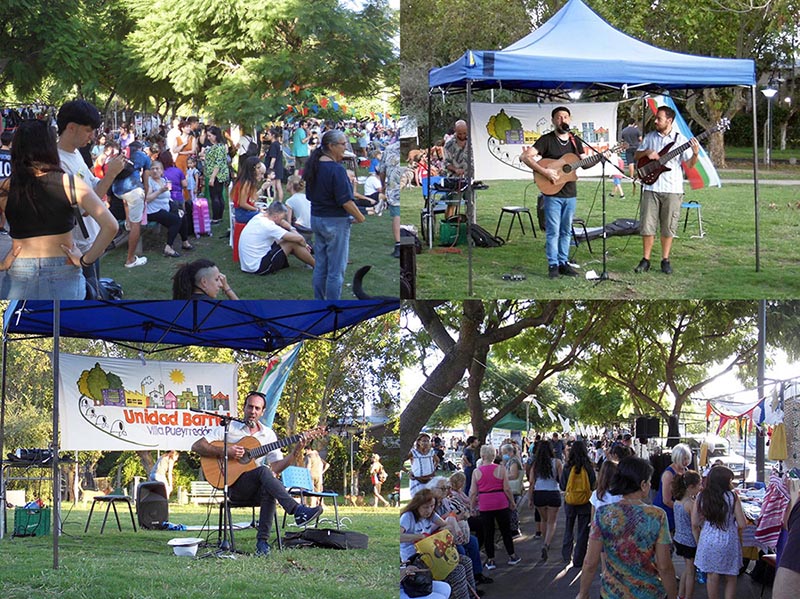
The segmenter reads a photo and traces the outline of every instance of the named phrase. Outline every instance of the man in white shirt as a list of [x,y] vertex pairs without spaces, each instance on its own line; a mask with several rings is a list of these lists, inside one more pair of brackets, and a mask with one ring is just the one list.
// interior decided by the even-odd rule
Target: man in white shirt
[[295,230],[286,220],[288,212],[285,205],[276,201],[271,204],[265,213],[259,213],[250,220],[240,234],[238,250],[241,270],[247,273],[263,275],[271,274],[288,267],[288,255],[294,255],[303,262],[313,268],[316,262],[302,235]]
[[[59,137],[58,148],[61,166],[66,173],[79,177],[94,188],[95,193],[101,198],[105,196],[117,175],[122,171],[125,161],[124,155],[120,154],[106,162],[107,169],[103,179],[97,179],[78,150],[90,143],[102,122],[101,114],[96,107],[87,101],[80,99],[67,102],[59,110],[56,118]],[[88,238],[84,235],[79,222],[72,231],[74,244],[84,253],[91,247],[100,229],[96,222],[84,213],[82,219]],[[99,286],[98,288],[100,258],[82,270],[87,283],[99,298]]]
[[[306,440],[302,440],[296,444],[293,456],[284,456],[279,449],[269,452],[258,467],[241,473],[235,480],[228,480],[230,498],[233,502],[244,503],[256,502],[260,504],[260,511],[256,545],[257,555],[268,556],[270,551],[268,543],[277,502],[290,514],[294,515],[296,524],[301,525],[311,521],[323,512],[322,505],[314,508],[302,506],[291,497],[283,485],[275,476],[302,457]],[[238,444],[244,437],[255,437],[260,445],[266,445],[276,442],[277,438],[273,430],[261,424],[260,419],[266,408],[266,396],[260,392],[252,391],[246,397],[244,408],[244,423],[232,422],[228,431],[228,460],[240,460],[245,456],[246,448]],[[223,447],[211,444],[216,441],[222,441],[225,434],[224,427],[220,426],[212,430],[207,436],[196,441],[190,449],[203,457],[221,458],[224,454]]]
[[[662,253],[661,270],[664,274],[671,274],[670,253],[673,239],[676,234],[683,197],[683,175],[680,163],[685,162],[690,169],[698,161],[699,143],[695,137],[689,141],[690,147],[664,164],[671,170],[663,171],[653,184],[644,184],[641,202],[641,234],[643,242],[643,258],[634,270],[637,274],[650,270],[650,258],[656,231],[660,227]],[[674,110],[667,106],[662,106],[657,109],[655,121],[655,130],[645,136],[635,154],[634,159],[636,163],[644,157],[654,160],[660,159],[659,153],[667,144],[673,143],[672,149],[677,148],[687,143],[687,139],[678,131],[673,129],[675,114]]]

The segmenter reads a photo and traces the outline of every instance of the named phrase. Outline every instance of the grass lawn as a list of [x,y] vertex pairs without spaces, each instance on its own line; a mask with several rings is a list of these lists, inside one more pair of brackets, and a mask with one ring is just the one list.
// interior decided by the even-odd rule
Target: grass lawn
[[[190,240],[196,250],[183,253],[181,258],[166,258],[162,254],[167,232],[161,227],[145,231],[143,242],[143,254],[149,258],[145,266],[129,269],[124,267],[127,251],[127,244],[108,252],[102,260],[101,276],[113,278],[122,285],[125,299],[172,299],[172,277],[179,264],[202,257],[214,261],[225,275],[240,299],[313,299],[312,271],[294,257],[289,258],[290,267],[268,276],[257,276],[243,273],[232,258],[232,250],[229,245],[227,214],[222,223],[212,226],[213,236]],[[368,216],[365,223],[353,225],[350,240],[350,264],[347,269],[341,299],[356,299],[351,290],[353,274],[362,266],[371,264],[372,268],[365,279],[364,286],[368,294],[398,297],[399,291],[399,261],[391,256],[394,245],[388,211],[381,216]],[[180,251],[180,237],[174,246]],[[219,299],[226,299],[221,293]]]
[[[800,185],[779,185],[760,184],[760,272],[755,272],[755,234],[753,184],[726,184],[721,188],[690,190],[687,185],[687,200],[701,202],[705,238],[692,238],[698,231],[696,211],[692,210],[685,233],[683,225],[686,210],[682,211],[678,238],[674,241],[671,259],[674,273],[669,277],[659,271],[660,245],[657,239],[652,258],[654,269],[638,276],[632,272],[642,256],[640,236],[607,238],[607,273],[616,281],[597,284],[582,277],[548,280],[543,233],[522,235],[516,223],[506,246],[499,248],[474,248],[473,253],[473,297],[483,298],[648,299],[718,298],[731,299],[795,298],[800,296],[800,253],[796,242],[800,228]],[[422,299],[455,299],[468,297],[468,259],[466,246],[456,246],[457,254],[435,247],[417,256],[417,298]],[[479,224],[494,234],[502,206],[522,205],[524,188],[530,181],[488,181],[490,188],[477,193],[476,210]],[[603,221],[599,181],[579,181],[576,217],[587,219],[587,227],[599,227]],[[618,218],[638,218],[638,197],[632,196],[630,183],[625,183],[626,199],[608,198],[606,221],[610,222]],[[572,261],[579,264],[581,273],[591,270],[602,272],[602,238],[591,242],[592,254],[583,243],[573,253]],[[419,215],[423,202],[420,188],[410,188],[402,192],[402,222],[419,226]],[[797,169],[780,170],[773,166],[770,174],[800,179]],[[535,219],[536,189],[530,188],[527,201]],[[524,275],[525,280],[503,280],[503,274]],[[734,179],[752,179],[751,172],[738,171]],[[509,219],[506,215],[500,235],[506,237]],[[438,237],[438,222],[433,229]]]
[[[209,533],[194,531],[132,531],[127,509],[120,513],[123,531],[119,532],[111,514],[104,533],[99,534],[103,513],[94,513],[88,534],[83,532],[89,509],[72,509],[66,504],[63,509],[64,533],[59,541],[60,568],[53,571],[52,536],[4,539],[0,543],[0,575],[3,599],[95,598],[178,599],[249,597],[292,599],[339,599],[343,597],[384,599],[397,598],[397,532],[398,510],[391,508],[360,508],[340,507],[340,516],[348,516],[353,523],[347,528],[369,535],[369,550],[299,549],[274,550],[268,558],[237,554],[237,559],[176,557],[166,542],[175,537],[204,537]],[[188,524],[203,524],[207,517],[206,506],[179,506],[170,504],[170,522]],[[235,532],[236,548],[254,553],[255,529]],[[233,513],[234,523],[249,521],[250,510],[236,509]],[[214,527],[210,540],[216,542],[217,508],[213,507],[209,516]],[[198,555],[206,551],[201,546]]]

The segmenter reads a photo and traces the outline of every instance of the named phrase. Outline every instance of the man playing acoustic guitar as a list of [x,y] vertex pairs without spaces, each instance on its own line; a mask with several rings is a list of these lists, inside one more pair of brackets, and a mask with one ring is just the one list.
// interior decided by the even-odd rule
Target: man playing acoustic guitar
[[[257,555],[269,556],[270,548],[268,542],[277,502],[290,514],[294,515],[297,525],[304,524],[319,516],[323,510],[322,505],[312,508],[301,505],[291,497],[284,486],[275,476],[302,457],[306,439],[301,436],[292,455],[284,457],[281,451],[276,449],[267,453],[263,459],[266,463],[237,474],[235,466],[247,455],[248,449],[239,443],[249,437],[255,438],[261,446],[273,443],[280,445],[273,430],[263,425],[259,421],[266,407],[265,395],[254,391],[247,395],[244,408],[244,424],[234,421],[230,425],[228,435],[229,499],[235,503],[260,503],[260,511],[256,547]],[[204,458],[211,458],[215,464],[223,455],[222,442],[225,428],[220,426],[213,429],[207,436],[196,441],[190,449]],[[208,475],[209,482],[218,487]],[[207,465],[203,464],[204,473]]]
[[658,161],[661,157],[659,153],[668,145],[677,148],[686,143],[690,144],[688,148],[664,164],[670,170],[664,170],[652,184],[644,182],[641,203],[641,234],[643,242],[643,258],[634,270],[637,274],[650,270],[650,258],[656,231],[660,227],[662,252],[661,271],[665,274],[672,274],[670,255],[672,242],[677,230],[683,196],[683,173],[680,166],[684,161],[689,169],[697,163],[700,145],[695,137],[688,141],[678,130],[672,131],[675,114],[673,109],[667,106],[662,106],[657,109],[655,121],[655,130],[645,136],[635,154],[634,161],[645,163],[653,160]]
[[[572,222],[576,207],[577,185],[573,179],[563,184],[561,188],[550,195],[543,194],[546,226],[546,243],[545,247],[548,264],[548,274],[550,278],[556,278],[560,275],[577,276],[578,272],[568,263],[568,259],[572,232]],[[571,113],[567,107],[560,106],[553,109],[551,116],[554,130],[540,137],[532,147],[524,148],[520,158],[523,163],[554,185],[558,185],[562,175],[562,171],[540,165],[534,158],[539,155],[544,159],[558,159],[567,154],[575,154],[582,158],[586,158],[582,142],[570,134]]]

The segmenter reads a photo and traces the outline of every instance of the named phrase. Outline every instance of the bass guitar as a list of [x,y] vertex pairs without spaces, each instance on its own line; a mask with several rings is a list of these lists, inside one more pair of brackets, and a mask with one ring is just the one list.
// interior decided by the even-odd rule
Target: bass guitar
[[541,173],[534,171],[534,179],[537,186],[544,195],[553,195],[560,191],[566,183],[578,180],[577,169],[590,167],[598,163],[608,153],[624,150],[628,147],[626,143],[622,143],[602,153],[592,155],[582,159],[574,153],[568,153],[557,159],[539,159],[538,164],[544,168],[553,169],[559,172],[559,176],[555,183]]
[[[326,427],[319,427],[312,430],[285,438],[262,446],[257,438],[251,436],[245,437],[234,443],[228,443],[229,446],[238,445],[245,448],[245,453],[240,459],[228,459],[228,485],[232,485],[243,473],[255,469],[258,465],[255,460],[266,455],[270,452],[303,440],[307,441],[321,437],[328,433]],[[201,467],[206,479],[213,487],[220,489],[224,488],[223,464],[223,457],[200,457]],[[223,441],[216,441],[209,443],[215,447],[223,448]]]
[[[688,141],[676,148],[671,149],[675,142],[673,141],[660,150],[658,159],[651,159],[645,156],[640,159],[637,163],[636,175],[645,184],[653,184],[663,172],[673,170],[664,165],[690,147],[691,143]],[[730,119],[723,118],[712,128],[695,137],[699,142],[713,133],[719,131],[724,131],[730,128]]]

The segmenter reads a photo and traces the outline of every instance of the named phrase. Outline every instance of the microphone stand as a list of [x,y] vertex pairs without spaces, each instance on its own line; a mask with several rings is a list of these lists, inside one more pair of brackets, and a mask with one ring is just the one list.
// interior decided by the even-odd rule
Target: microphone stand
[[231,421],[236,421],[245,424],[244,420],[228,415],[221,415],[215,412],[208,411],[195,408],[190,408],[190,412],[200,413],[213,416],[220,419],[220,425],[224,427],[223,444],[222,470],[223,476],[223,516],[222,523],[223,527],[222,536],[218,543],[217,549],[203,555],[199,558],[214,557],[221,557],[235,559],[237,551],[235,548],[235,543],[230,510],[228,475],[228,434]]
[[[601,183],[602,203],[602,271],[598,279],[596,285],[606,280],[620,282],[610,277],[607,271],[607,253],[606,246],[607,242],[606,219],[606,163],[609,162],[605,155],[596,148],[577,135],[571,134],[585,146],[594,151],[600,158],[602,173]],[[613,165],[615,169],[625,176],[625,172],[620,169],[618,165]]]

